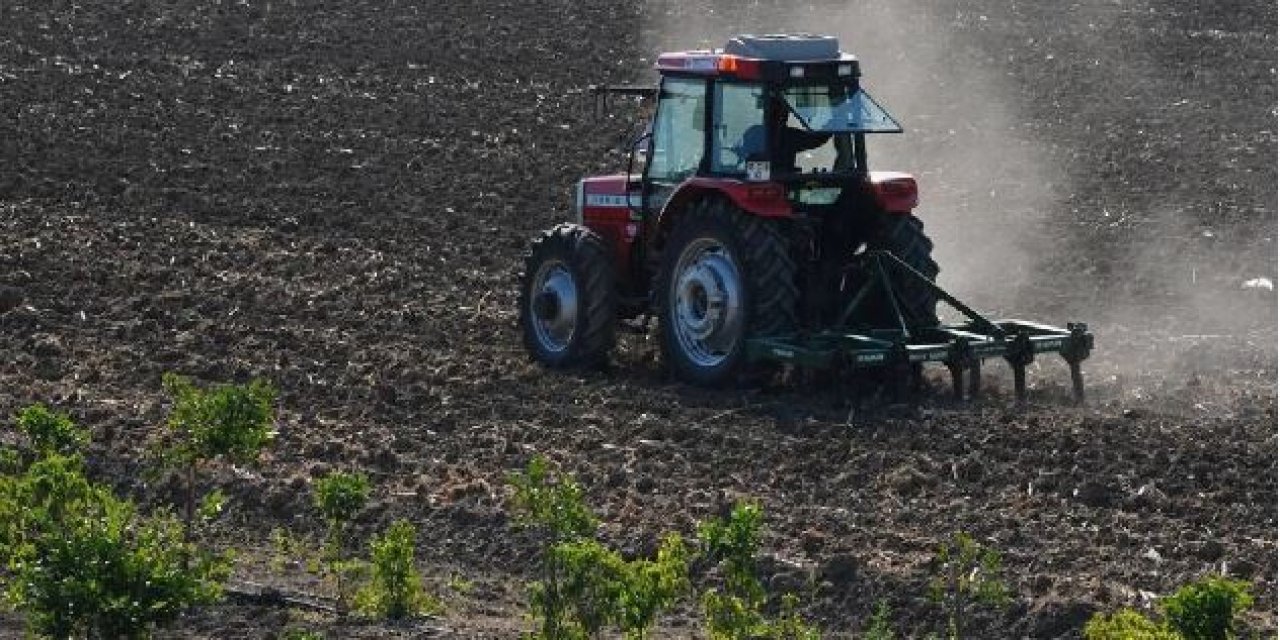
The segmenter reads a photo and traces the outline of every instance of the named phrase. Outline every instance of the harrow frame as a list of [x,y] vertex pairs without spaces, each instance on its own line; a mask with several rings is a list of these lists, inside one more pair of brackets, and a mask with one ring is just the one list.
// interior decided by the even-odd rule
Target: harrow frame
[[[951,375],[956,400],[964,399],[964,372],[969,372],[968,388],[971,399],[979,396],[982,361],[1002,357],[1013,369],[1016,399],[1020,404],[1026,401],[1026,369],[1039,353],[1058,353],[1069,365],[1075,402],[1084,402],[1084,386],[1080,363],[1089,357],[1095,342],[1085,323],[1068,323],[1065,328],[1016,319],[988,320],[889,252],[876,250],[861,254],[850,268],[868,276],[860,289],[851,298],[831,330],[747,339],[746,356],[749,361],[789,364],[804,368],[851,370],[885,368],[900,369],[904,380],[913,370],[929,362],[946,365]],[[940,302],[945,303],[968,319],[961,324],[912,327],[903,315],[890,274],[892,270],[932,290]],[[896,320],[896,327],[858,329],[849,324],[877,290],[887,300]]]

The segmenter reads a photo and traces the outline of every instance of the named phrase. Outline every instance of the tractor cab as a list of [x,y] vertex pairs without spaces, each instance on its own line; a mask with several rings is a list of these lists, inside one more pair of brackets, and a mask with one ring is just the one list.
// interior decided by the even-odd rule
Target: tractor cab
[[650,147],[652,168],[646,177],[659,181],[700,175],[746,179],[754,182],[803,179],[816,175],[849,177],[866,172],[865,133],[902,133],[902,127],[859,85],[859,64],[852,55],[840,52],[834,38],[818,36],[741,36],[730,41],[724,50],[662,54],[656,65],[662,76]]
[[902,133],[902,127],[860,85],[860,68],[856,57],[840,51],[836,39],[825,35],[736,36],[721,50],[661,54],[656,65],[661,75],[656,113],[643,147],[648,160],[640,175],[642,183],[632,185],[642,192],[642,215],[659,217],[679,186],[692,177],[754,184],[737,190],[757,197],[740,199],[739,206],[782,214],[797,205],[834,203],[843,188],[858,188],[869,179],[865,137],[869,133]]

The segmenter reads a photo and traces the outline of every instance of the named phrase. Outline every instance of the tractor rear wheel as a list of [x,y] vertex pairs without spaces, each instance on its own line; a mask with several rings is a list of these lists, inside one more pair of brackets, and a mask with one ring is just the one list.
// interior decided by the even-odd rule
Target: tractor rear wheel
[[615,276],[610,254],[602,238],[584,226],[572,224],[561,224],[537,237],[526,257],[520,280],[519,320],[526,349],[536,361],[553,368],[587,367],[605,364],[615,341],[616,317]]
[[[868,248],[888,251],[925,277],[931,282],[935,281],[940,270],[938,264],[932,257],[933,243],[924,232],[922,221],[914,215],[890,213],[884,215],[868,243]],[[937,296],[934,291],[916,280],[901,274],[894,274],[893,282],[901,309],[909,324],[916,327],[937,325]]]
[[680,380],[711,387],[732,382],[745,368],[745,342],[748,337],[785,334],[795,329],[799,291],[795,282],[796,268],[779,222],[753,216],[718,198],[703,201],[680,220],[665,248],[654,294],[657,305],[663,358]]

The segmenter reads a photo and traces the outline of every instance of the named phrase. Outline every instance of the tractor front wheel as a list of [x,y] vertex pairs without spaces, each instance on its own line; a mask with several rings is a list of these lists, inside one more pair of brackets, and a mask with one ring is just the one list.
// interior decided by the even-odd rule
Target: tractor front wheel
[[582,225],[562,224],[540,235],[526,257],[520,282],[519,320],[525,346],[534,360],[552,368],[587,367],[604,364],[615,342],[616,314],[615,279],[610,253],[600,236]]
[[745,213],[724,200],[715,199],[702,202],[682,218],[666,245],[655,291],[664,359],[677,377],[693,384],[713,386],[731,382],[745,367],[745,340],[751,336],[777,335],[795,330],[798,292],[795,282],[795,268],[779,223]]

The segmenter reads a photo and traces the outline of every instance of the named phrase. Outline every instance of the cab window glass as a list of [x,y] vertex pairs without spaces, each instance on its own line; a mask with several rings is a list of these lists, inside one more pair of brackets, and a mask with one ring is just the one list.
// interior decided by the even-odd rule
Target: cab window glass
[[653,129],[653,152],[648,161],[649,179],[660,182],[679,182],[696,173],[702,160],[705,125],[705,81],[697,79],[670,78],[663,82]]
[[713,115],[713,141],[712,170],[719,173],[745,173],[747,160],[766,160],[767,130],[764,125],[764,92],[760,85],[750,84],[716,83],[715,107]]

